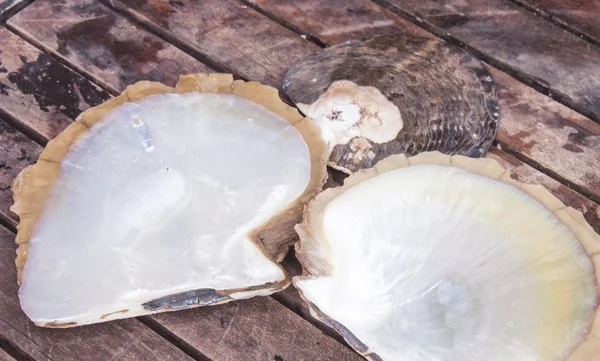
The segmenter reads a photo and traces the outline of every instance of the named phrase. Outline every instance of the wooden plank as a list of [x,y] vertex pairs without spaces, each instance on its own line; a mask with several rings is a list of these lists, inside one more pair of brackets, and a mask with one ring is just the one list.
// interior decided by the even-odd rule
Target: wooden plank
[[326,44],[331,45],[354,39],[365,39],[380,35],[412,34],[427,37],[433,37],[431,34],[412,24],[393,13],[368,0],[331,0],[324,4],[321,0],[289,1],[267,0],[249,0],[250,4],[254,7],[283,23],[289,24],[303,33],[311,36]]
[[362,357],[324,334],[308,322],[298,316],[270,297],[259,297],[242,301],[216,306],[155,315],[155,319],[192,346],[202,351],[205,355],[214,360],[225,361],[252,360],[340,360],[364,361]]
[[600,12],[600,0],[514,0],[513,1],[529,8],[537,13],[550,19],[561,25],[562,25],[592,41],[600,45],[600,24],[599,20]]
[[45,329],[37,327],[28,320],[20,308],[17,294],[16,273],[14,262],[16,246],[14,242],[14,234],[0,225],[0,337],[29,357],[37,361],[48,360],[74,361],[85,360],[153,360],[157,361],[172,360],[193,361],[188,356],[136,319],[123,320],[107,323],[68,329]]
[[11,187],[14,177],[25,167],[36,162],[43,148],[32,141],[24,135],[2,120],[0,118],[0,217],[16,222],[18,217],[8,210],[12,203],[12,196]]
[[600,48],[592,45],[579,37],[560,28],[542,18],[507,0],[446,0],[441,5],[439,1],[429,0],[376,0],[376,2],[389,5],[391,9],[413,19],[438,35],[472,49],[477,52],[492,65],[515,76],[521,80],[552,95],[561,102],[600,123]]
[[205,65],[154,35],[148,32],[94,0],[72,1],[41,0],[34,3],[11,18],[7,23],[10,28],[35,43],[58,56],[69,61],[76,68],[94,77],[106,88],[116,92],[127,85],[140,80],[160,81],[173,86],[180,74],[210,71]]
[[65,128],[82,111],[92,106],[98,105],[110,97],[109,93],[103,90],[65,66],[47,54],[43,53],[33,46],[4,28],[0,28],[0,111],[15,119],[22,120],[24,126],[33,131],[37,138],[52,138]]
[[249,7],[235,0],[164,1],[122,0],[112,0],[111,4],[135,17],[151,27],[183,42],[190,48],[210,58],[212,62],[247,79],[259,81],[270,85],[279,86],[292,61],[308,55],[319,48],[305,41],[297,34],[270,21]]
[[[523,155],[566,183],[573,185],[595,200],[600,202],[600,125],[527,86],[504,73],[488,66],[489,70],[497,83],[501,117],[497,139],[508,148]],[[255,0],[252,2],[264,12],[290,23],[295,27],[329,44],[346,41],[363,35],[366,30],[368,35],[375,35],[378,31],[369,27],[373,24],[387,24],[384,28],[387,33],[412,33],[423,36],[432,36],[367,0],[336,1],[324,10],[319,5],[320,1],[314,0],[299,2],[284,2],[273,0]]]
[[517,159],[503,151],[492,148],[486,157],[499,161],[502,166],[509,170],[512,177],[517,180],[525,183],[534,184],[540,184],[544,186],[548,189],[565,204],[581,211],[586,219],[595,231],[600,234],[600,204],[594,202],[561,183],[551,178]]

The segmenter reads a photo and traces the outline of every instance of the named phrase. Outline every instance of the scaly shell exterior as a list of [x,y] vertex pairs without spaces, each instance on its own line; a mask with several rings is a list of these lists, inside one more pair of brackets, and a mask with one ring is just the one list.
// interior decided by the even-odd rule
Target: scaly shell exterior
[[327,48],[295,64],[284,77],[283,89],[294,103],[320,126],[331,153],[329,160],[331,166],[350,174],[362,168],[370,168],[382,159],[393,154],[405,154],[409,156],[426,151],[438,151],[451,155],[457,154],[480,158],[486,154],[496,134],[500,115],[493,79],[482,63],[461,49],[436,40],[404,35],[377,37],[363,41],[350,41]]

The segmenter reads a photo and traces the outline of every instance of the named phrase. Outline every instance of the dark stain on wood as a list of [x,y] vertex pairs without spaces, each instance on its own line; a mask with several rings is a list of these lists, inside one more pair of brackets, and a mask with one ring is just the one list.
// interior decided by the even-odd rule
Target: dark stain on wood
[[16,215],[9,211],[9,208],[12,204],[12,195],[11,188],[13,180],[22,169],[34,163],[41,153],[42,147],[32,141],[5,122],[0,119],[0,213],[8,219],[15,221],[18,219]]
[[429,0],[383,0],[403,14],[408,14],[442,36],[469,46],[483,54],[488,62],[509,71],[527,83],[555,94],[556,98],[600,123],[600,78],[589,74],[600,74],[600,48],[591,45],[574,34],[569,33],[519,6],[504,0],[447,0],[442,7],[439,1]]
[[562,148],[575,153],[583,153],[584,150],[579,146],[575,144],[569,143],[562,145]]
[[[40,0],[35,2],[9,20],[9,24],[18,32],[27,33],[33,40],[87,73],[101,84],[116,93],[122,91],[127,85],[142,80],[159,81],[169,85],[174,85],[180,74],[211,71],[206,66],[157,36],[144,30],[138,25],[117,14],[99,2],[91,0],[56,2],[49,0]],[[53,14],[53,19],[47,19],[48,11]]]
[[82,111],[91,106],[95,106],[109,98],[109,94],[47,54],[42,52],[7,30],[0,28],[0,60],[3,68],[7,69],[7,73],[0,73],[0,88],[5,89],[6,94],[0,96],[0,109],[14,118],[19,120],[39,135],[37,138],[52,138],[65,128]]
[[82,78],[74,75],[72,71],[55,61],[47,53],[40,53],[37,59],[31,62],[22,57],[23,65],[19,70],[8,74],[9,81],[17,86],[22,93],[33,95],[42,111],[49,112],[49,107],[53,107],[73,120],[80,114],[82,107],[80,103],[82,99],[89,105],[94,106],[107,99],[107,94]]
[[[80,54],[88,54],[88,60],[97,67],[103,70],[113,69],[118,64],[121,69],[120,80],[126,85],[140,80],[138,64],[145,64],[157,61],[157,53],[165,48],[166,44],[153,36],[145,35],[140,39],[130,40],[120,40],[107,35],[116,22],[116,15],[103,9],[102,5],[98,3],[92,3],[83,6],[77,11],[88,16],[90,20],[85,20],[61,29],[57,32],[58,46],[57,51],[67,57],[71,51]],[[145,74],[147,80],[158,80],[162,78],[160,71],[155,70]]]

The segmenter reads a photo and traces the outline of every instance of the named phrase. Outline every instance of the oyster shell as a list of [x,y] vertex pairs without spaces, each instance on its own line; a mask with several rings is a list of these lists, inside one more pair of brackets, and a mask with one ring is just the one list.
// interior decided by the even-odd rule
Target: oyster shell
[[196,306],[209,305],[276,292],[289,285],[290,279],[278,263],[295,240],[294,226],[301,218],[303,204],[322,188],[326,174],[325,147],[313,122],[279,100],[276,89],[253,82],[234,81],[230,74],[197,74],[182,77],[175,88],[149,82],[141,82],[131,86],[120,96],[85,112],[61,134],[49,143],[37,163],[20,173],[13,186],[15,202],[11,210],[19,215],[17,264],[22,309],[37,325],[49,327],[68,327]]
[[303,276],[294,277],[293,283],[309,306],[314,316],[340,333],[353,348],[370,360],[545,361],[581,361],[595,359],[600,353],[600,317],[597,311],[600,239],[579,212],[565,206],[543,187],[516,182],[493,160],[444,155],[438,152],[426,152],[410,158],[400,155],[389,156],[372,168],[362,170],[350,176],[342,187],[327,189],[308,203],[302,224],[296,226],[300,239],[296,247],[296,255],[304,269]]
[[426,151],[439,151],[445,154],[457,154],[480,158],[486,154],[496,134],[500,115],[493,79],[482,63],[463,50],[440,41],[409,35],[396,36],[381,36],[362,41],[354,40],[326,48],[295,64],[284,77],[283,90],[302,112],[317,122],[330,151],[329,165],[347,173],[371,167],[380,160],[392,154],[414,155]]

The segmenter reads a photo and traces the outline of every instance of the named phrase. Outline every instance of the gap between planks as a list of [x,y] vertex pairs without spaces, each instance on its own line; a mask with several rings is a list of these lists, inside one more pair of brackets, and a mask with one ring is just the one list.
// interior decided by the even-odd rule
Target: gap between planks
[[[0,350],[2,350],[16,361],[37,361],[25,353],[21,350],[8,339],[4,338],[5,337],[0,337]],[[0,356],[0,360],[4,360],[1,358]]]
[[518,6],[523,8],[532,13],[544,19],[560,28],[573,34],[596,46],[600,46],[600,41],[589,35],[575,28],[566,22],[565,22],[559,18],[521,0],[508,0]]
[[550,97],[558,102],[600,124],[600,118],[595,114],[580,107],[575,101],[571,101],[566,95],[552,90],[549,86],[542,84],[543,80],[536,78],[514,68],[500,60],[496,60],[494,57],[474,48],[467,43],[458,39],[442,29],[412,14],[385,0],[369,0],[376,4],[430,33],[442,39],[451,44],[467,51],[479,59],[517,79],[528,86]]
[[[6,23],[6,21],[19,12],[24,9],[35,1],[36,0],[21,0],[23,1],[11,6],[8,10],[4,11],[0,8],[0,25],[2,25]],[[20,1],[18,0],[13,0],[16,1]]]
[[499,146],[499,149],[544,174],[564,185],[592,201],[600,204],[600,197],[597,196],[591,193],[580,186],[567,179],[558,173],[538,163],[533,159],[516,150],[506,143],[495,139],[493,143],[494,146]]

